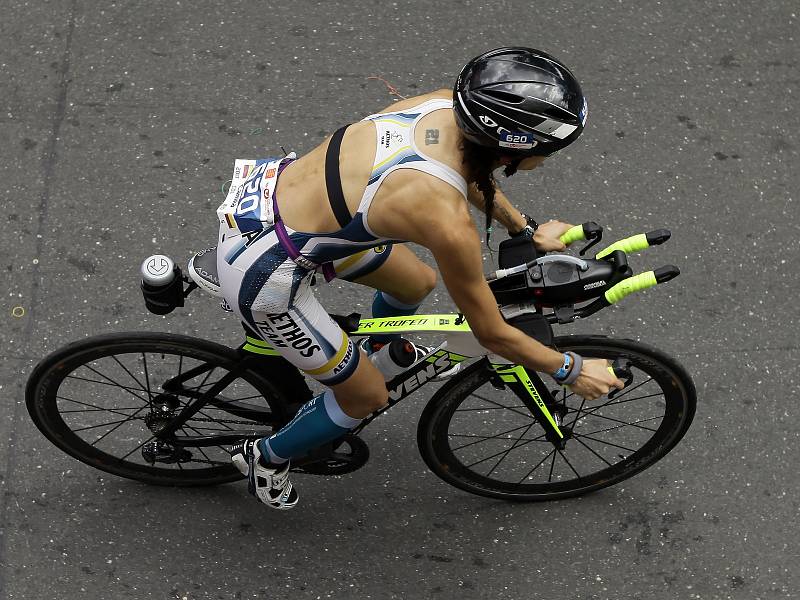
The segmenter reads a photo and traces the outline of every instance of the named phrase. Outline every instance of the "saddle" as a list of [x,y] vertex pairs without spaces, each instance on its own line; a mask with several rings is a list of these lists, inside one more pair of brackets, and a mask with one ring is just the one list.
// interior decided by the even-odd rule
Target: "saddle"
[[[217,247],[215,246],[201,251],[194,255],[189,261],[187,268],[189,276],[197,286],[222,300],[222,308],[227,311],[233,312],[222,294],[217,267]],[[346,315],[330,314],[331,318],[347,333],[352,333],[358,329],[361,315],[357,313]]]

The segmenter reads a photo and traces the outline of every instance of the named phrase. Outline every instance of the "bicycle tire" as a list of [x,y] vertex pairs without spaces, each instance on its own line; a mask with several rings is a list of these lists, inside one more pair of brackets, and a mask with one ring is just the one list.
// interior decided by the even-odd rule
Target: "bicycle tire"
[[[242,475],[231,464],[223,446],[214,446],[206,449],[188,448],[192,460],[150,464],[141,456],[142,440],[153,433],[145,419],[155,404],[185,406],[186,400],[179,394],[157,394],[159,382],[176,374],[170,372],[170,363],[177,362],[179,374],[197,366],[201,370],[210,368],[202,383],[195,389],[196,380],[190,383],[192,393],[208,387],[215,370],[229,371],[241,362],[241,357],[232,349],[209,341],[175,334],[131,332],[100,335],[69,344],[47,356],[32,371],[26,387],[26,405],[33,422],[48,440],[69,455],[90,466],[115,475],[157,485],[185,486],[214,485],[242,479]],[[251,401],[262,410],[268,408],[276,424],[287,421],[285,395],[253,369],[246,370],[217,396],[221,402],[232,400]],[[266,424],[233,418],[222,408],[206,407],[180,430],[187,436],[206,434],[211,430],[238,433],[241,425],[247,426],[242,435],[256,429],[265,430]],[[104,412],[122,419],[122,423],[90,424]],[[105,449],[127,434],[131,440],[118,452]],[[111,428],[94,444],[82,436],[92,437],[107,427]],[[108,402],[116,402],[119,396],[133,407],[105,406]],[[130,367],[139,360],[143,358],[144,372]],[[123,455],[127,447],[138,445],[139,450]],[[148,355],[161,358],[148,365]],[[114,384],[112,375],[118,375],[122,381]]]
[[[513,501],[540,501],[564,499],[589,493],[620,482],[651,466],[667,454],[687,432],[695,413],[696,393],[691,377],[679,363],[659,350],[632,340],[613,339],[603,336],[562,336],[554,339],[554,346],[562,351],[571,350],[586,357],[628,360],[637,372],[646,374],[650,379],[635,378],[631,386],[610,400],[606,397],[589,405],[582,417],[582,407],[566,413],[563,422],[573,436],[561,453],[544,439],[544,432],[512,392],[494,389],[500,385],[483,361],[475,363],[449,381],[431,398],[420,417],[417,440],[421,455],[428,466],[438,477],[460,489],[479,495]],[[655,417],[636,420],[626,425],[633,429],[625,434],[642,438],[640,447],[632,448],[619,440],[625,412],[648,416],[654,405],[658,413],[657,395],[625,397],[639,388],[640,394],[656,387],[663,392],[663,414],[656,430]],[[584,472],[577,470],[565,453],[571,451],[590,462],[597,461],[597,470]],[[498,419],[523,421],[522,426],[489,437],[478,432],[507,425],[498,423]],[[483,459],[471,462],[481,443],[487,450],[494,444],[502,450]],[[564,390],[560,392],[565,409],[581,403],[579,398]],[[474,393],[487,385],[496,393],[494,398],[482,399]],[[569,476],[553,478],[556,463]],[[515,453],[513,461],[500,470],[499,465]],[[542,482],[544,471],[532,475],[540,468],[548,469],[548,480]],[[524,438],[534,427],[539,437]],[[485,470],[497,456],[501,457],[490,471]],[[475,430],[455,433],[460,427],[471,428]],[[597,427],[600,422],[600,431],[587,431],[587,427]],[[515,472],[513,480],[500,475]],[[472,408],[475,397],[483,404]],[[513,404],[496,397],[504,394]],[[477,440],[462,444],[464,437]],[[611,462],[615,451],[619,462]],[[523,461],[520,451],[526,447]],[[603,438],[613,436],[615,442]]]

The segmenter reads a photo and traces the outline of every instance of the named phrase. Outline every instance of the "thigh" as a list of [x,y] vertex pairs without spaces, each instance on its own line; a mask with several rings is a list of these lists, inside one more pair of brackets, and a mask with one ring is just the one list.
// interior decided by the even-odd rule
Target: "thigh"
[[385,264],[395,250],[394,244],[383,245],[366,249],[344,258],[333,261],[333,265],[337,279],[353,282],[362,278],[375,271]]
[[325,310],[313,294],[309,284],[302,283],[292,295],[289,305],[283,312],[272,312],[252,311],[252,319],[251,323],[262,337],[277,351],[293,365],[315,379],[326,385],[331,386],[341,383],[354,374],[360,359],[358,347]]
[[435,285],[436,281],[436,272],[430,267],[424,263],[405,245],[394,244],[390,256],[378,268],[367,274],[350,280],[356,283],[370,287],[387,293],[398,300],[410,304],[420,303]]

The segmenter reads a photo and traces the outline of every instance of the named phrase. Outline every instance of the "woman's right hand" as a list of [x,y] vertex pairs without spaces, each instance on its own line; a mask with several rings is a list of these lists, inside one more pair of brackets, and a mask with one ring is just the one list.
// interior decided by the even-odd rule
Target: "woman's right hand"
[[591,401],[609,393],[612,388],[624,389],[624,382],[615,376],[609,369],[609,364],[607,360],[603,359],[584,359],[581,371],[576,381],[569,386],[572,391],[587,400]]

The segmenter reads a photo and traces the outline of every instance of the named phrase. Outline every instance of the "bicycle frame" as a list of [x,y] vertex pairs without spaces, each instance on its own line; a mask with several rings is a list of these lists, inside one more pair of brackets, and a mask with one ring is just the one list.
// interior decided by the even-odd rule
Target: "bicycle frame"
[[[455,365],[474,358],[482,358],[496,375],[498,386],[506,386],[518,397],[544,429],[546,439],[558,447],[563,447],[564,435],[559,426],[560,417],[549,410],[556,402],[538,374],[493,355],[479,345],[462,315],[453,314],[429,314],[410,317],[396,317],[360,320],[358,328],[351,335],[427,333],[444,333],[447,337],[432,352],[387,383],[388,405],[365,419],[352,433],[357,434],[373,420],[399,402],[432,381],[441,373]],[[196,401],[186,406],[156,437],[167,438],[176,445],[189,447],[214,446],[234,443],[244,437],[240,432],[234,435],[215,435],[184,441],[171,437],[185,421],[210,404],[231,414],[263,423],[267,421],[268,412],[256,406],[236,401],[218,401],[215,396],[243,371],[251,367],[250,361],[244,359],[237,369],[231,370],[204,393],[181,389],[182,394],[196,397]],[[246,341],[239,350],[258,356],[279,356],[278,352],[262,339],[246,336]],[[165,392],[174,391],[184,382],[204,373],[202,365],[164,383]]]
[[[428,314],[403,317],[360,319],[356,330],[347,332],[357,336],[381,334],[431,333],[446,334],[445,339],[427,356],[387,383],[388,405],[365,419],[353,432],[357,434],[375,418],[455,364],[476,358],[486,361],[486,366],[495,373],[497,387],[508,387],[520,400],[544,430],[546,439],[558,449],[564,448],[566,437],[560,426],[561,414],[551,392],[536,372],[511,363],[480,346],[462,315],[452,314]],[[679,274],[677,267],[668,265],[634,276],[627,265],[626,254],[665,242],[671,236],[667,230],[657,230],[618,241],[596,255],[597,260],[602,258],[616,267],[609,281],[595,282],[609,288],[601,296],[577,308],[574,303],[554,306],[554,311],[548,314],[537,311],[549,323],[568,323],[580,318],[584,318],[618,302],[628,295],[670,280]],[[241,433],[180,440],[173,435],[186,421],[208,404],[234,415],[263,424],[270,424],[272,414],[260,407],[235,400],[219,400],[215,397],[242,372],[255,365],[245,357],[236,369],[232,370],[203,393],[182,388],[181,383],[203,373],[203,366],[167,381],[163,387],[166,392],[179,390],[183,395],[196,398],[196,402],[187,404],[169,424],[154,435],[158,438],[167,438],[177,446],[214,446],[234,443],[243,437]],[[585,261],[568,255],[548,255],[510,268],[498,270],[486,279],[491,282],[522,273],[536,265],[543,265],[559,261],[579,265],[586,270]],[[603,229],[591,222],[575,227],[561,237],[566,244],[582,239],[590,240],[581,254],[600,241]],[[279,356],[277,352],[264,340],[248,336],[238,351],[245,355]],[[541,286],[542,278],[529,282],[523,275],[523,288]],[[198,285],[191,282],[189,288],[182,293],[176,305],[182,305],[183,297]],[[252,437],[263,437],[264,432],[254,432]]]

